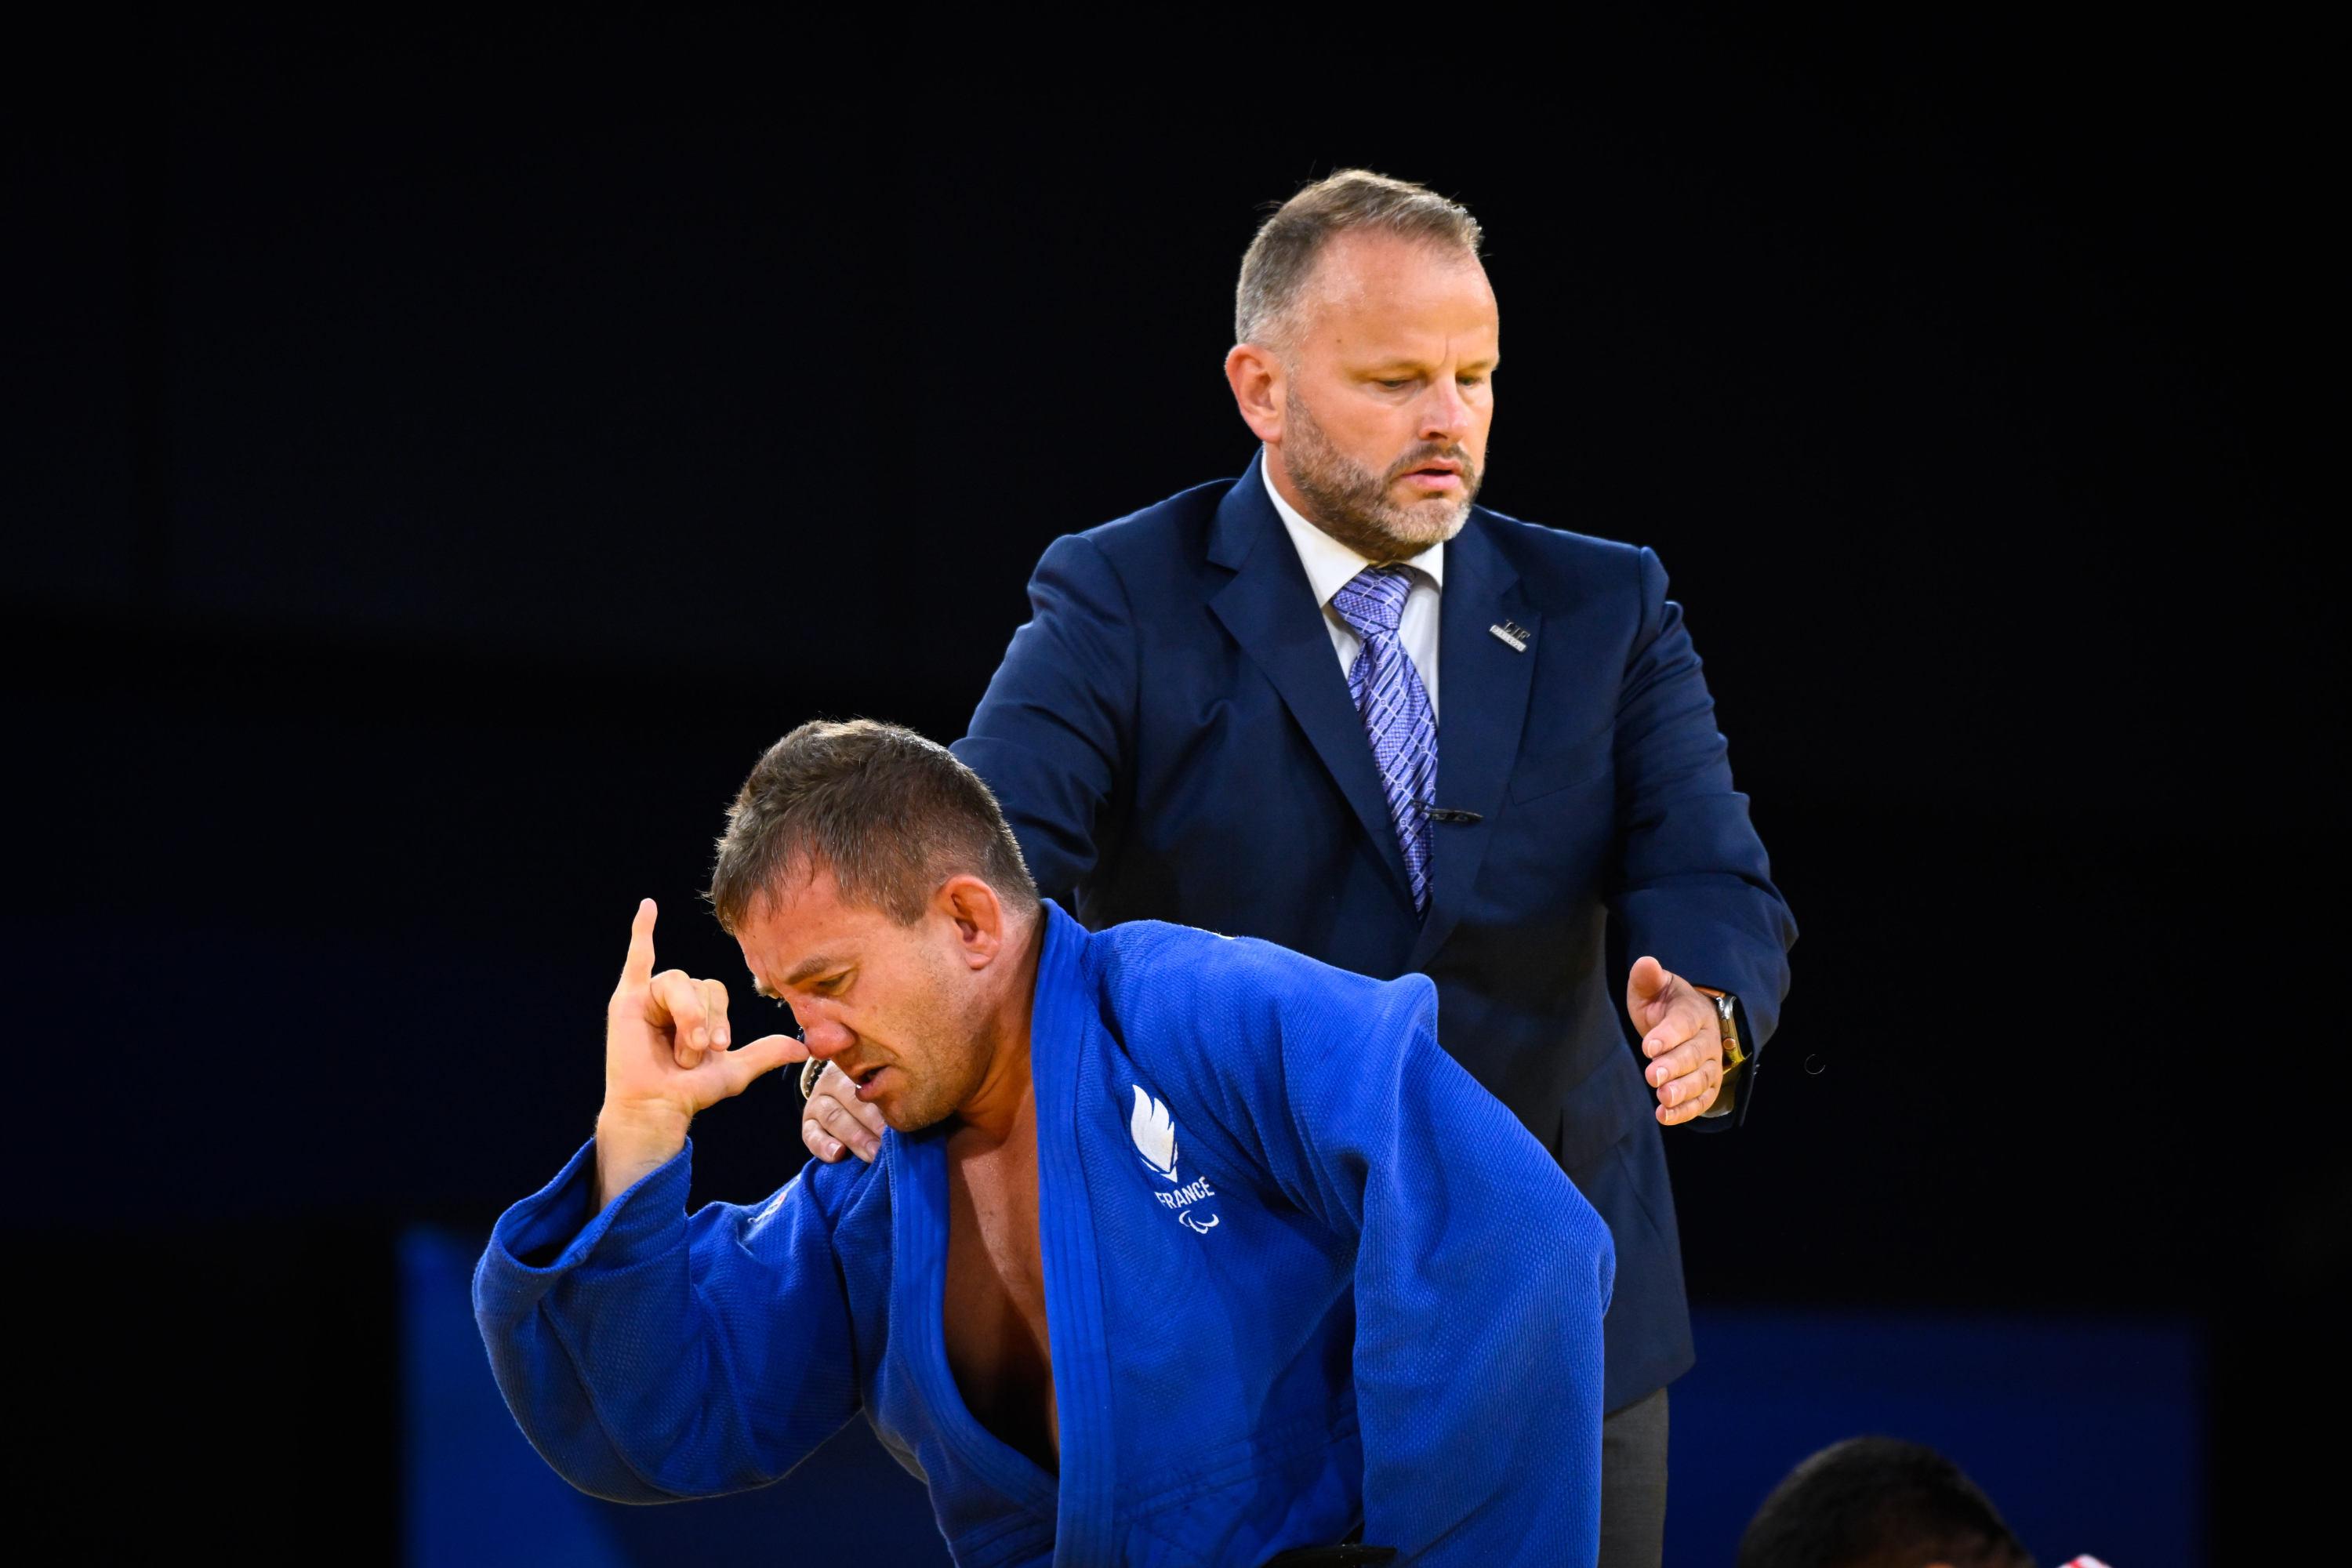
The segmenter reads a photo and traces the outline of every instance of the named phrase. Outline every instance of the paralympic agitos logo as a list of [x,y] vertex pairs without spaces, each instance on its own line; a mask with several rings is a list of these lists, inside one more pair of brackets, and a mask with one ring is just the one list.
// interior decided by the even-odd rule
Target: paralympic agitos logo
[[1160,1205],[1176,1212],[1179,1221],[1201,1236],[1220,1224],[1220,1217],[1213,1212],[1204,1216],[1192,1206],[1216,1195],[1205,1175],[1187,1184],[1181,1182],[1177,1169],[1178,1154],[1174,1121],[1164,1105],[1139,1086],[1133,1086],[1134,1103],[1129,1123],[1130,1135],[1145,1165],[1154,1175],[1171,1184],[1173,1191],[1152,1193]]

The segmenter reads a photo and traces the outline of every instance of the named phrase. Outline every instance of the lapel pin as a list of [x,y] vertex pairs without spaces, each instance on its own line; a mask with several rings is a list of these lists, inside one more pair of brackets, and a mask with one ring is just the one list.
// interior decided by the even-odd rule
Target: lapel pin
[[1491,626],[1489,629],[1492,634],[1517,652],[1524,653],[1527,649],[1527,639],[1530,635],[1527,629],[1511,621],[1507,620],[1501,623]]

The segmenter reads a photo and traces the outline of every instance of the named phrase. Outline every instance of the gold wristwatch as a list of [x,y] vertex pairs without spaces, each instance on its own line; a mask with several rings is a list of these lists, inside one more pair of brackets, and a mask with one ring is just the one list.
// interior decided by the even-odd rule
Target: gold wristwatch
[[1738,1032],[1737,1020],[1738,997],[1734,994],[1710,987],[1694,984],[1693,989],[1712,999],[1719,1024],[1723,1050],[1723,1076],[1715,1104],[1701,1116],[1710,1119],[1728,1114],[1736,1102],[1735,1076],[1749,1058]]

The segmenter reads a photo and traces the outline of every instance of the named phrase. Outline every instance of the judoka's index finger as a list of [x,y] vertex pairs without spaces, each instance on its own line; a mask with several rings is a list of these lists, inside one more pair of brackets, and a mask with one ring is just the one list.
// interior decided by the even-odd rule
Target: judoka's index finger
[[649,984],[654,973],[655,957],[653,935],[657,917],[657,906],[653,899],[642,899],[633,921],[631,938],[621,977],[622,987],[642,989]]

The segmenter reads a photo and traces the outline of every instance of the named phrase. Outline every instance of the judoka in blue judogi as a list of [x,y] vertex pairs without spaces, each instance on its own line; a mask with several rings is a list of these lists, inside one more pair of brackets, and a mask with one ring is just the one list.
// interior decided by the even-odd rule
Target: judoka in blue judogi
[[[1416,1563],[1590,1563],[1597,1548],[1602,1324],[1614,1264],[1607,1229],[1539,1144],[1437,1045],[1434,988],[1421,975],[1380,984],[1261,943],[1151,922],[1093,931],[1034,893],[985,787],[943,750],[903,730],[864,723],[804,726],[770,750],[734,805],[711,895],[764,991],[789,1000],[805,1032],[730,1047],[726,1001],[713,983],[653,970],[653,907],[643,906],[608,1021],[606,1100],[595,1141],[499,1223],[474,1281],[477,1313],[500,1387],[530,1440],[576,1487],[622,1501],[661,1501],[771,1483],[859,1413],[929,1490],[939,1525],[959,1564],[1257,1563],[1283,1550],[1361,1537]],[[688,1208],[687,1119],[771,1068],[814,1055],[840,1063],[891,1122],[877,1160],[808,1167],[762,1204]]]

